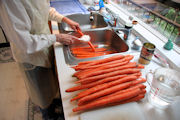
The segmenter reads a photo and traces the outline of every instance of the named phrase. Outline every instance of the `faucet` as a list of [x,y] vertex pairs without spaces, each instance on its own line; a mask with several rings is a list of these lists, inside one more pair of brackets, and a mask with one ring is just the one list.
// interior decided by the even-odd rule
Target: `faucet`
[[[108,8],[106,8],[106,10],[111,16],[111,22],[109,23],[114,27],[118,26],[117,25],[118,19],[118,15],[114,13]],[[111,23],[113,20],[115,22]]]
[[124,40],[128,40],[131,33],[131,28],[119,27],[112,27],[113,30],[119,33],[119,31],[122,31],[124,33],[123,38]]
[[110,18],[107,16],[106,16],[103,14],[97,11],[90,11],[90,18],[89,16],[90,21],[94,21],[96,16],[95,15],[95,14],[99,14],[105,18],[109,20]]
[[90,21],[93,21],[94,19],[93,12],[91,10],[90,14],[90,18],[89,16]]

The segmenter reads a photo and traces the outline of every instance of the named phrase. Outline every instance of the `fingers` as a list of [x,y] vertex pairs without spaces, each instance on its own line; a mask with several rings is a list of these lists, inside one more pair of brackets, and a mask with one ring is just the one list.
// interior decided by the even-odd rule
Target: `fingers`
[[76,25],[75,27],[74,24],[71,28],[75,31],[77,31]]
[[77,41],[79,41],[79,38],[72,35],[64,34],[56,34],[56,41],[61,43],[65,45],[69,45],[73,44]]
[[71,28],[75,31],[78,32],[76,31],[81,30],[79,26],[79,24],[75,25],[74,24]]

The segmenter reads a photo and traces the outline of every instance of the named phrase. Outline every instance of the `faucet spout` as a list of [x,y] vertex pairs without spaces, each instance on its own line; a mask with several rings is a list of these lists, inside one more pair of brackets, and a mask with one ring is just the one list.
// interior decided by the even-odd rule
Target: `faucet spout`
[[131,28],[120,27],[116,28],[118,27],[112,27],[113,30],[117,32],[122,31],[124,34],[123,38],[125,39],[123,40],[128,40],[129,37],[131,33]]

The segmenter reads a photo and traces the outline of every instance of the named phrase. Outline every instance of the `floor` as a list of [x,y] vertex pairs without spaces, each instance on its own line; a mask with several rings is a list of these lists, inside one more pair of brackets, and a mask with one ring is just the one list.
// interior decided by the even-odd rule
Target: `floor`
[[0,120],[27,120],[27,113],[28,97],[24,83],[22,76],[17,64],[14,62],[10,62],[6,63],[0,63]]

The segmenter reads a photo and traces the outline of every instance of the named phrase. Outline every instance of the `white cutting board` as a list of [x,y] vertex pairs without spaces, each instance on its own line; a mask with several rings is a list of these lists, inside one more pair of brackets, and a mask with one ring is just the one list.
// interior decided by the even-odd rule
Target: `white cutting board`
[[82,113],[81,112],[80,119],[81,120],[145,120],[145,117],[143,112],[140,107],[136,102],[131,102],[133,103],[130,103],[114,106],[98,109],[89,111]]

